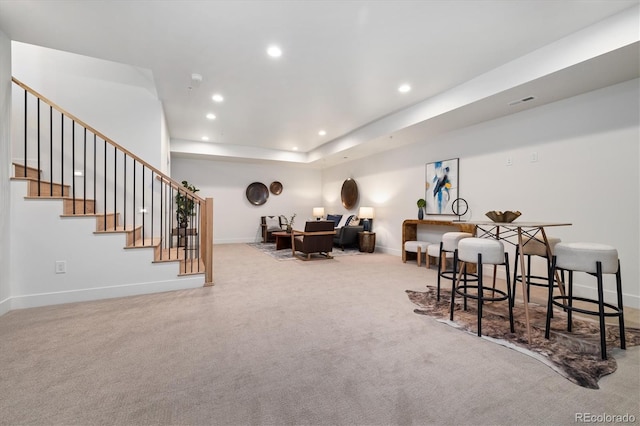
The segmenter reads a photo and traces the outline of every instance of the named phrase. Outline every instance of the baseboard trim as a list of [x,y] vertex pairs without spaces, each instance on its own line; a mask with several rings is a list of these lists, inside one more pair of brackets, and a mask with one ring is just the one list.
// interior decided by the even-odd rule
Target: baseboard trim
[[0,302],[0,316],[4,315],[5,314],[11,310],[12,303],[11,302],[11,298],[7,298],[1,301]]
[[[204,287],[204,279],[201,275],[192,277],[184,277],[173,280],[165,281],[129,284],[95,288],[91,288],[57,292],[14,296],[8,299],[9,310],[29,308],[69,303],[89,301],[163,292]],[[2,312],[4,302],[0,303],[0,315]]]

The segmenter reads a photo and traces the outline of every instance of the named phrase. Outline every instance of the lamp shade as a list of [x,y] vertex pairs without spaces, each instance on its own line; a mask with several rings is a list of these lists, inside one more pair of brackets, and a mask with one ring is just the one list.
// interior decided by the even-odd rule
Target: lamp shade
[[374,210],[373,207],[360,207],[359,210],[359,218],[362,219],[371,219],[375,218]]
[[313,210],[313,217],[323,217],[325,213],[323,207],[314,207]]

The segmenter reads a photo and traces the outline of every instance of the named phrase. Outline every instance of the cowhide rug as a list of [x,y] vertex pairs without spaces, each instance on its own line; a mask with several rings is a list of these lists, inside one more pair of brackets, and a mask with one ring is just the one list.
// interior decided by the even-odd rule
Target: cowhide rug
[[[611,353],[612,348],[620,348],[618,325],[606,325],[607,360],[602,360],[600,354],[599,323],[573,316],[573,332],[566,332],[566,314],[560,310],[554,310],[554,317],[551,322],[551,333],[549,341],[545,337],[546,307],[530,304],[529,308],[532,330],[532,344],[528,345],[526,328],[524,305],[516,303],[514,310],[515,333],[509,332],[508,307],[506,302],[485,303],[483,307],[482,337],[532,356],[546,364],[571,381],[583,387],[597,389],[600,377],[613,373],[617,368],[617,364]],[[462,329],[473,334],[477,334],[477,317],[476,302],[469,299],[467,312],[463,310],[463,297],[456,297],[453,325],[449,320],[450,291],[442,289],[440,301],[436,302],[436,288],[427,287],[427,292],[406,291],[410,300],[421,308],[414,313],[430,316],[440,321]],[[640,345],[640,330],[625,327],[626,347]]]

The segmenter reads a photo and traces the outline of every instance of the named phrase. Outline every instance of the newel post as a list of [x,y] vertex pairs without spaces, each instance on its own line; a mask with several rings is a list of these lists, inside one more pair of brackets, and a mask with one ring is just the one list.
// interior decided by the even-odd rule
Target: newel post
[[205,270],[205,286],[214,286],[213,277],[213,198],[206,198],[205,201],[204,215],[201,216],[201,243],[203,259]]

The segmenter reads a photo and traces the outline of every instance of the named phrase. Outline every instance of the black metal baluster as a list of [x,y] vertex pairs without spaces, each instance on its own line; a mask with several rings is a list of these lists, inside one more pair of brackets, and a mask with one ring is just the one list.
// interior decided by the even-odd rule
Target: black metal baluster
[[[114,203],[113,210],[113,214],[116,215],[117,213],[117,148],[118,147],[114,146],[114,190],[113,199]],[[116,229],[116,224],[114,219],[114,226],[113,224],[114,232]]]
[[[41,150],[40,143],[40,100],[41,99],[37,98],[37,161],[38,179],[37,178],[38,185],[38,196],[41,196],[41,178],[40,174],[41,166],[40,162],[41,158],[40,151]],[[25,164],[25,171],[26,169],[26,162]]]
[[151,169],[151,198],[150,221],[150,227],[151,243],[153,246],[155,242],[154,239],[154,176],[155,172]]
[[127,155],[128,154],[124,153],[123,170],[124,175],[123,176],[123,181],[124,181],[123,185],[124,189],[123,194],[123,228],[126,229],[126,223],[127,201],[127,170],[126,165],[127,161]]
[[103,207],[104,211],[103,215],[104,219],[104,225],[103,227],[105,232],[107,229],[107,142],[105,138],[104,143],[104,172],[103,176],[104,182],[104,192],[103,196],[104,200],[104,204]]
[[61,167],[61,186],[62,194],[64,197],[64,114],[61,113]]
[[86,156],[87,134],[87,130],[85,126],[84,130],[83,151],[83,214],[87,215],[86,206],[87,202],[86,191],[86,175],[87,171],[86,168]]
[[49,134],[50,140],[50,186],[50,195],[52,198],[53,194],[53,108],[54,107],[50,106],[50,130]]
[[163,254],[165,242],[164,226],[163,219],[163,193],[165,189],[164,183],[161,175],[160,186],[160,192],[159,190],[160,198],[160,205],[159,209],[160,209],[159,217],[160,239],[160,260],[163,260]]
[[133,168],[133,216],[133,237],[134,247],[136,244],[135,234],[136,224],[136,165],[137,161],[134,157]]
[[27,118],[28,110],[27,106],[28,96],[27,98],[28,93],[27,90],[24,90],[24,154],[24,158],[23,177],[27,178],[27,138],[28,140],[27,133],[28,126],[27,123]]
[[97,202],[97,169],[96,171],[97,163],[97,136],[98,135],[94,134],[93,158],[93,191],[94,209],[94,213],[97,213],[95,206]]
[[76,197],[75,186],[76,188],[75,181],[75,120],[72,120],[72,178],[72,205],[73,203],[72,212],[75,216],[76,213]]
[[174,196],[173,194],[174,188],[171,184],[169,187],[170,197],[169,221],[169,232],[171,237],[170,240],[170,244],[169,248],[170,258],[171,260],[171,250],[173,247],[173,222],[174,200]]
[[146,168],[143,163],[142,166],[142,191],[141,210],[142,214],[141,218],[142,224],[141,232],[142,240],[142,245],[145,246],[145,212],[144,214],[145,208],[145,174]]

